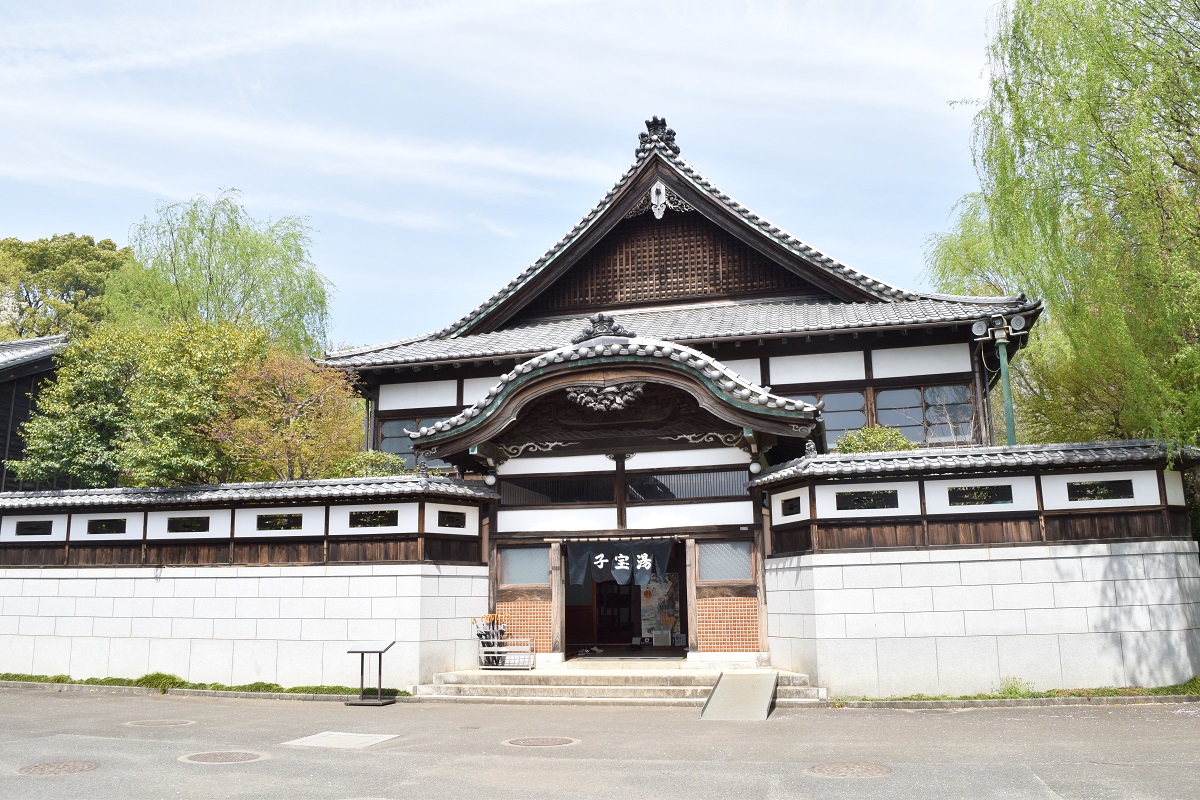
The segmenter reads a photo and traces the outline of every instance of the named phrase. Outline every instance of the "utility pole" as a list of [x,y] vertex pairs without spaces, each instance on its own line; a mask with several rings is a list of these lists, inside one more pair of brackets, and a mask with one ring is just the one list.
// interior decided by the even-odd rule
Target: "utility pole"
[[1027,323],[1024,317],[1016,316],[1006,321],[1003,316],[997,315],[988,320],[978,320],[971,329],[980,342],[995,341],[998,356],[1005,420],[1006,442],[1009,447],[1016,444],[1015,426],[1008,359],[1008,344],[1012,335],[1022,335]]

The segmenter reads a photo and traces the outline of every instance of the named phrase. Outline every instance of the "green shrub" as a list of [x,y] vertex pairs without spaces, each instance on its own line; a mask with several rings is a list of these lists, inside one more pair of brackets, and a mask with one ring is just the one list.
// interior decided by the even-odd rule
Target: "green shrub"
[[870,426],[845,433],[837,445],[836,452],[845,453],[862,453],[912,450],[918,446],[909,440],[899,429],[885,426]]
[[132,685],[148,688],[157,689],[161,692],[165,693],[167,689],[176,688],[183,688],[189,683],[178,676],[159,672],[144,675],[136,679]]
[[999,697],[1007,699],[1030,698],[1036,695],[1033,686],[1029,683],[1018,678],[1009,676],[1001,679],[999,689],[995,692]]

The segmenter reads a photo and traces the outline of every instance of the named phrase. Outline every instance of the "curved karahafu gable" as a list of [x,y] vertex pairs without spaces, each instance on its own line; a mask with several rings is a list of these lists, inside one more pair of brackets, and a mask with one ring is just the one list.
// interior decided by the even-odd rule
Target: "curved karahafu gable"
[[665,341],[639,337],[617,325],[609,314],[593,315],[590,326],[572,343],[527,360],[499,379],[483,398],[453,417],[408,433],[422,452],[443,454],[463,450],[486,439],[516,420],[517,411],[532,400],[553,391],[570,389],[580,385],[597,387],[645,380],[672,385],[690,393],[704,409],[732,424],[794,438],[809,438],[820,423],[820,407],[772,394],[769,387],[758,386],[715,359],[689,347]]

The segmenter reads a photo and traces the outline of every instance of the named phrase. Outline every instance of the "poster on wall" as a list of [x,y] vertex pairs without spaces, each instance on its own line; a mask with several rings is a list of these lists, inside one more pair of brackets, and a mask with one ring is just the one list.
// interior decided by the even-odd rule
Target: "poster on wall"
[[589,573],[594,583],[612,580],[621,585],[635,584],[641,586],[648,584],[654,576],[660,581],[666,581],[668,560],[673,542],[669,540],[654,541],[580,542],[567,544],[569,582],[576,585],[583,584]]
[[657,632],[665,632],[671,636],[670,642],[679,630],[679,605],[678,576],[672,573],[667,575],[667,581],[652,580],[641,589],[641,637],[650,638]]

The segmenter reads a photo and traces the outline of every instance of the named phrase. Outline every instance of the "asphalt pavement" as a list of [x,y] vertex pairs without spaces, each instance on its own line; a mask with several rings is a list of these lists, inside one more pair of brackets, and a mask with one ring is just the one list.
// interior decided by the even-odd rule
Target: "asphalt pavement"
[[[26,800],[85,798],[270,798],[338,800],[388,798],[704,798],[1200,798],[1200,706],[1164,705],[941,710],[841,709],[825,708],[778,710],[765,722],[701,722],[698,709],[400,703],[382,708],[347,707],[339,703],[106,694],[0,688],[0,798]],[[326,732],[375,735],[367,738],[318,736]]]

